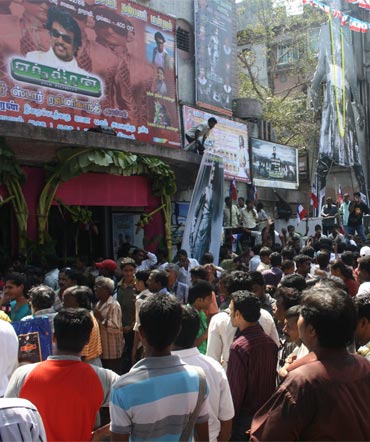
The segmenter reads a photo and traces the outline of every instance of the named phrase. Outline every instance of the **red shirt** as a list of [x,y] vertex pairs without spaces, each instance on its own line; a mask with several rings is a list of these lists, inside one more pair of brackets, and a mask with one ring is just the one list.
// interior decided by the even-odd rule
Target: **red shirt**
[[88,364],[75,360],[48,360],[39,364],[28,374],[20,391],[19,397],[27,399],[37,407],[43,421],[48,441],[86,441],[90,440],[96,417],[100,407],[104,400],[104,392],[98,376]]
[[277,346],[271,338],[267,336],[261,326],[257,324],[247,328],[236,338],[230,348],[230,354],[227,371],[227,375],[229,382],[235,409],[236,419],[241,412],[246,416],[252,416],[275,391],[276,381],[277,354],[278,350]]

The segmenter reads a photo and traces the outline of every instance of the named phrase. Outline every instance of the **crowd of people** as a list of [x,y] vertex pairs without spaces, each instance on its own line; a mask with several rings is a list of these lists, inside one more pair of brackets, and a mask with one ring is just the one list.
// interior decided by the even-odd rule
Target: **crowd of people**
[[[282,440],[370,440],[370,409],[368,402],[370,391],[370,243],[363,242],[360,228],[356,237],[348,229],[343,235],[335,224],[324,236],[318,224],[313,235],[300,236],[291,225],[280,233],[280,244],[270,234],[270,224],[265,216],[266,232],[261,245],[251,244],[247,235],[239,255],[233,254],[227,246],[221,249],[219,266],[215,264],[213,254],[205,253],[199,263],[181,249],[170,262],[164,249],[155,254],[136,247],[117,260],[106,258],[88,265],[86,258],[78,258],[73,267],[60,267],[55,256],[47,257],[44,268],[15,261],[3,276],[0,318],[0,338],[2,353],[0,360],[0,440],[192,440],[207,441]],[[53,338],[52,354],[45,360],[34,363],[19,363],[19,340],[12,325],[21,322],[30,323],[38,318],[46,318]],[[248,202],[244,217],[259,217],[252,204]],[[232,219],[234,204],[229,211]]]

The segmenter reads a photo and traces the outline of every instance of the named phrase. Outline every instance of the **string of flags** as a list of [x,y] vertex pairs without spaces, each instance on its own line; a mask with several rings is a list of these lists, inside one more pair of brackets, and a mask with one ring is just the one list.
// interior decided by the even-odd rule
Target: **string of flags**
[[370,10],[370,1],[368,0],[345,0],[349,3],[356,4],[361,8],[367,9]]
[[[370,28],[370,23],[365,22],[356,18],[350,16],[346,14],[341,11],[331,7],[318,0],[303,0],[303,4],[308,4],[321,10],[327,14],[332,12],[334,17],[339,18],[342,26],[348,26],[350,30],[362,33],[366,33]],[[370,10],[370,0],[360,0],[356,2],[355,1],[347,0],[352,3],[356,3],[360,4],[367,5],[366,8]]]

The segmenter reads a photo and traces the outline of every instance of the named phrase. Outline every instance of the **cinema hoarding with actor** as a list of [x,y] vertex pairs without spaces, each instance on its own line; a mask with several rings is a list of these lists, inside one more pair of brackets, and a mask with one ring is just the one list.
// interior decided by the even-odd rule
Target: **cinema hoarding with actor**
[[253,178],[255,186],[265,187],[289,189],[298,189],[299,184],[298,163],[298,151],[295,147],[287,146],[251,138],[252,156]]
[[233,2],[229,0],[195,0],[195,18],[196,38],[195,43],[196,51],[196,97],[197,105],[211,110],[220,111],[225,114],[232,115],[232,94],[231,77],[232,55],[232,30]]
[[224,181],[223,160],[220,156],[206,150],[203,156],[193,191],[189,209],[186,220],[182,242],[182,249],[185,249],[191,257],[200,260],[204,253],[210,252],[214,255],[216,265],[218,258],[221,244],[223,213],[223,199],[219,196],[224,194]]
[[107,0],[91,5],[82,0],[56,0],[41,2],[27,0],[15,8],[2,8],[0,12],[0,43],[1,47],[0,82],[0,120],[23,122],[43,127],[70,130],[86,130],[94,126],[110,126],[116,131],[118,136],[139,141],[180,147],[180,139],[177,110],[174,62],[175,52],[175,19],[127,0]]
[[224,172],[225,178],[250,183],[250,163],[248,147],[248,132],[247,125],[241,122],[228,119],[197,109],[187,106],[183,106],[183,122],[185,132],[192,127],[205,122],[211,117],[217,118],[217,124],[211,131],[205,142],[206,150],[222,157],[224,165]]

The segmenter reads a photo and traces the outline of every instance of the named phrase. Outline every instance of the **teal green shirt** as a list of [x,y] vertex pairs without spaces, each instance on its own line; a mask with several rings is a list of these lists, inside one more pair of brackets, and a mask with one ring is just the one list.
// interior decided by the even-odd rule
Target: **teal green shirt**
[[16,310],[16,302],[15,300],[10,302],[11,308],[10,317],[13,322],[15,321],[19,321],[24,317],[31,314],[31,310],[29,304],[20,305]]

